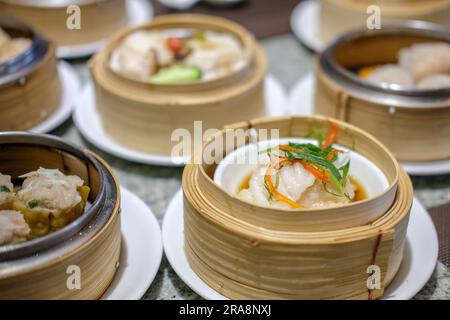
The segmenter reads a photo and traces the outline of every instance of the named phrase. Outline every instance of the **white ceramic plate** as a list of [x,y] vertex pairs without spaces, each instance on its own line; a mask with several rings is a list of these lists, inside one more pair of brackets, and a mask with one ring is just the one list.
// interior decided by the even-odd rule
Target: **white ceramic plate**
[[[438,249],[438,240],[436,231],[433,223],[427,212],[417,199],[414,199],[413,206],[409,222],[404,257],[397,275],[385,291],[385,299],[398,300],[403,300],[410,299],[419,292],[427,282],[434,270],[437,261]],[[206,299],[217,300],[227,299],[217,292],[200,279],[191,268],[186,257],[184,249],[183,197],[181,189],[172,200],[165,214],[163,224],[163,242],[165,253],[172,267],[181,279],[194,291],[202,297]]]
[[136,300],[141,298],[145,293],[154,279],[160,266],[163,252],[162,248],[161,231],[157,220],[151,211],[142,200],[125,188],[121,187],[121,218],[122,244],[119,269],[112,283],[101,299],[108,300]]
[[[140,163],[157,165],[172,166],[180,166],[186,163],[186,159],[180,157],[172,159],[170,156],[166,156],[138,151],[129,148],[119,144],[107,135],[102,125],[100,116],[95,105],[95,94],[93,84],[91,83],[86,85],[80,97],[74,113],[74,122],[81,134],[91,143],[102,150],[120,158]],[[268,75],[265,81],[265,92],[267,104],[267,114],[271,116],[282,115],[286,113],[286,109],[287,101],[285,92],[281,84],[275,77]]]
[[319,29],[320,25],[320,3],[315,0],[306,0],[299,3],[293,11],[290,18],[290,23],[291,29],[296,37],[309,49],[315,52],[321,51],[325,46],[325,42],[320,37]]
[[[150,1],[146,0],[126,0],[126,9],[129,20],[129,26],[134,26],[145,22],[150,20],[154,16],[153,8]],[[58,58],[65,59],[71,59],[80,58],[92,55],[101,49],[105,44],[107,40],[103,40],[94,42],[76,45],[66,46],[61,46],[57,48],[57,54]],[[112,30],[112,34],[113,33],[119,30]]]
[[[299,115],[310,115],[314,113],[313,109],[314,103],[314,94],[315,90],[314,75],[310,73],[299,80],[293,87],[289,95],[288,108],[288,113],[292,115],[298,114]],[[448,160],[421,162],[401,162],[401,164],[408,173],[412,175],[421,176],[448,174],[450,173],[450,159]]]
[[63,61],[60,61],[57,67],[61,82],[62,95],[60,104],[57,110],[48,118],[28,131],[38,133],[47,133],[55,129],[70,117],[74,108],[79,93],[80,87],[79,79],[74,70],[69,64]]

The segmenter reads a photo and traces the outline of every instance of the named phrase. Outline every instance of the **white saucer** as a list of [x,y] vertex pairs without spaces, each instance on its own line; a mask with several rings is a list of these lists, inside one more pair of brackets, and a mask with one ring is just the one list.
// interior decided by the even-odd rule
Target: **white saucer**
[[63,61],[59,61],[57,67],[61,82],[62,93],[60,105],[55,113],[33,128],[29,129],[29,131],[37,133],[46,133],[55,129],[70,117],[78,97],[80,88],[80,81],[74,69],[67,63]]
[[326,46],[325,41],[321,39],[319,30],[320,26],[320,3],[315,0],[305,0],[300,2],[293,11],[290,18],[290,23],[291,29],[294,34],[306,47],[315,52],[321,51]]
[[[152,18],[154,14],[153,7],[149,0],[126,0],[126,9],[129,20],[129,26],[133,26],[144,23]],[[106,40],[103,40],[94,42],[76,45],[61,46],[57,48],[57,57],[63,59],[71,59],[80,58],[92,55],[98,51],[106,44]],[[112,34],[113,33],[119,30],[112,30]]]
[[[119,144],[107,135],[102,125],[99,113],[97,111],[95,103],[95,94],[93,84],[89,83],[84,88],[74,112],[74,121],[76,126],[83,136],[91,143],[102,150],[120,158],[140,163],[157,165],[172,166],[181,166],[188,160],[182,157],[173,159],[169,156],[158,155],[134,150]],[[287,103],[286,94],[281,84],[275,77],[268,75],[265,80],[265,92],[267,104],[267,115],[272,116],[282,115],[286,113],[286,107]]]
[[[403,300],[410,299],[420,291],[427,282],[434,271],[437,260],[438,252],[438,240],[436,231],[433,223],[425,208],[420,203],[417,199],[414,199],[413,207],[411,213],[407,234],[407,238],[403,260],[398,273],[391,284],[386,288],[384,299],[397,300]],[[227,299],[203,282],[190,267],[184,249],[184,238],[183,205],[182,191],[180,190],[172,200],[165,214],[163,224],[163,243],[166,256],[172,267],[178,275],[192,290],[205,299],[218,300]]]
[[[293,87],[289,95],[288,108],[288,113],[292,115],[298,114],[299,115],[309,115],[313,114],[315,85],[313,73],[309,73],[298,81]],[[401,164],[408,173],[412,175],[423,176],[449,174],[450,172],[450,159],[448,160],[421,162],[401,162]]]
[[154,279],[159,269],[163,253],[160,227],[157,220],[151,211],[144,202],[135,195],[121,186],[121,218],[122,244],[119,268],[113,282],[102,297],[103,300],[136,300],[141,298],[145,293]]

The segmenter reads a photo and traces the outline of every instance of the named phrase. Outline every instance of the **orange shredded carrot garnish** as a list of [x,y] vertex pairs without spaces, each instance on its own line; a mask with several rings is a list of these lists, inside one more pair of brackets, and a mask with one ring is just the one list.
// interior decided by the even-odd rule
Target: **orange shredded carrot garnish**
[[333,144],[334,143],[339,132],[339,128],[338,127],[334,122],[330,121],[329,122],[331,127],[331,131],[330,132],[325,139],[325,140],[321,147],[323,149],[327,148]]
[[320,180],[325,181],[323,182],[328,183],[330,182],[329,179],[328,174],[322,170],[315,167],[307,162],[303,160],[294,160],[294,162],[300,162],[306,170],[310,172],[313,176]]
[[278,158],[276,162],[271,163],[267,169],[265,175],[265,182],[272,196],[278,201],[284,202],[294,208],[301,208],[301,206],[297,203],[286,196],[277,191],[277,190],[273,184],[271,177],[272,172],[274,168],[279,168],[283,163],[290,162],[290,160],[286,158]]
[[[300,159],[294,159],[289,161],[293,163],[297,162],[301,163],[305,169],[315,176],[316,178],[325,182],[329,182],[328,175],[322,170],[317,168],[305,161]],[[299,149],[289,146],[285,145],[281,145],[280,144],[279,149],[285,151],[300,151]]]

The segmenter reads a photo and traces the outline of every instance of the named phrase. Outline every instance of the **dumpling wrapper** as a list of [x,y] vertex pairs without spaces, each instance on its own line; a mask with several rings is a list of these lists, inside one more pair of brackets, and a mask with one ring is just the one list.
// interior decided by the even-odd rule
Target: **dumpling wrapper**
[[201,69],[203,74],[203,79],[206,80],[219,77],[224,76],[237,70],[244,65],[244,61],[243,52],[239,41],[231,35],[214,32],[208,31],[210,32],[205,32],[205,40],[198,40],[194,38],[187,43],[191,50],[191,51],[184,61],[185,64],[195,66]]
[[377,68],[364,79],[370,82],[377,84],[383,84],[392,85],[404,88],[410,88],[414,86],[414,80],[408,70],[397,65],[391,64],[387,64]]
[[57,169],[48,169],[40,168],[36,171],[22,175],[21,178],[26,178],[22,185],[22,189],[17,192],[18,199],[26,203],[33,200],[37,202],[36,208],[52,210],[66,210],[75,207],[82,199],[78,191],[79,187],[83,186],[83,180],[77,176],[67,176],[65,175]]
[[450,44],[443,42],[436,42],[434,43],[419,43],[403,49],[399,51],[398,55],[399,65],[409,71],[416,82],[434,74],[443,74],[450,73]]
[[434,74],[436,75],[429,76],[423,79],[417,83],[417,88],[426,89],[433,89],[450,88],[450,74]]

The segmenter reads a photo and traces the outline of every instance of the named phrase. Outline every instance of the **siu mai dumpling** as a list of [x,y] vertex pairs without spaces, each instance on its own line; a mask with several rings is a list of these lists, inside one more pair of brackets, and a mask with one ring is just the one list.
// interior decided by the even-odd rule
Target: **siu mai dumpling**
[[8,175],[2,175],[0,172],[0,210],[6,210],[11,208],[14,200],[14,186],[11,181],[11,177]]
[[377,68],[365,78],[369,82],[377,84],[384,84],[396,86],[404,88],[409,88],[414,86],[414,80],[408,70],[397,65],[391,64],[387,64],[389,65],[384,65]]
[[25,221],[23,216],[20,212],[16,211],[6,210],[0,210],[0,245],[11,244],[18,243],[26,241],[30,233],[30,229]]
[[450,73],[450,44],[442,42],[436,42],[434,43],[421,43],[415,44],[410,47],[400,50],[398,55],[399,65],[409,71],[416,82],[434,74],[443,74]]
[[450,74],[434,74],[436,75],[429,76],[423,79],[417,83],[417,88],[426,89],[433,89],[450,88]]
[[14,203],[13,208],[23,213],[25,220],[31,229],[31,237],[37,237],[42,236],[47,234],[51,231],[57,230],[64,227],[77,218],[83,213],[89,192],[89,187],[83,185],[83,180],[76,176],[67,176],[58,170],[40,168],[36,171],[25,174],[20,178],[25,178],[22,187],[17,193],[17,199]]

